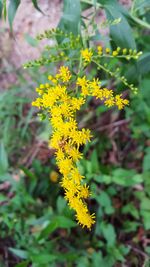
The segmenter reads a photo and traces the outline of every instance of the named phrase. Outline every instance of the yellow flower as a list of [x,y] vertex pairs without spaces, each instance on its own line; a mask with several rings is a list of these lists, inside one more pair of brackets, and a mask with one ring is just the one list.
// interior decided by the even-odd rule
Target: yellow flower
[[49,143],[50,147],[51,147],[55,149],[59,149],[59,143],[60,145],[62,138],[62,134],[61,136],[60,132],[56,131],[54,132],[53,133],[50,141],[50,145]]
[[90,89],[95,90],[99,90],[100,88],[100,83],[99,79],[95,79],[95,77],[89,84]]
[[111,97],[113,97],[113,91],[106,88],[103,88],[103,97],[107,99]]
[[110,98],[106,100],[105,100],[104,104],[108,107],[110,107],[114,106],[115,102],[114,97],[112,97]]
[[81,106],[85,103],[85,99],[82,97],[78,98],[72,97],[70,100],[70,104],[73,110],[75,111],[76,110],[80,110]]
[[69,67],[61,66],[59,70],[59,72],[57,76],[57,78],[61,78],[63,82],[69,82],[69,81],[71,78],[71,74],[68,68]]
[[36,92],[40,95],[42,95],[44,92],[43,88],[44,89],[43,87],[42,89],[40,85],[40,88],[36,88]]
[[50,174],[50,180],[54,183],[56,183],[58,180],[59,175],[56,171],[52,171]]
[[102,55],[102,50],[103,50],[102,46],[99,45],[97,48],[98,52],[98,55]]
[[77,211],[76,218],[79,224],[81,224],[84,228],[85,226],[89,229],[91,229],[92,226],[95,222],[95,214],[90,215],[86,210],[85,206],[84,208],[84,203]]
[[52,107],[58,98],[57,94],[56,96],[51,90],[51,92],[45,93],[43,94],[42,99],[42,103],[44,108],[48,108]]
[[114,56],[114,57],[118,55],[118,51],[113,51],[112,55]]
[[122,95],[116,95],[115,98],[115,103],[117,106],[119,110],[123,109],[125,105],[128,105],[129,103],[130,102],[126,99],[122,99],[122,97],[121,99]]
[[57,79],[55,78],[51,75],[48,76],[48,80],[50,80],[53,84],[57,84]]
[[74,147],[70,144],[66,144],[64,148],[66,153],[67,153],[69,158],[70,158],[75,162],[79,160],[81,157],[82,159],[82,155],[76,147]]
[[79,133],[79,134],[82,144],[85,144],[88,140],[89,142],[92,136],[91,133],[89,129],[82,128],[82,129]]
[[75,169],[72,169],[71,174],[72,179],[74,180],[76,184],[80,184],[82,179],[86,177],[82,176],[77,168],[73,168]]
[[84,77],[80,78],[82,77],[78,77],[77,80],[76,84],[82,87],[88,87],[88,85],[89,81],[87,80],[85,76]]
[[78,130],[71,129],[70,133],[71,141],[72,139],[71,143],[74,144],[74,143],[77,144],[77,148],[78,147],[83,144],[85,144],[88,140],[89,142],[91,137],[90,130],[88,129],[84,129],[84,128],[80,131],[76,131]]
[[123,55],[126,55],[127,53],[127,49],[125,47],[123,50]]
[[[55,76],[47,76],[51,83],[41,84],[36,90],[41,97],[36,99],[32,104],[47,111],[52,128],[52,134],[49,145],[55,150],[56,162],[58,166],[59,170],[63,177],[60,184],[64,188],[65,194],[65,198],[68,202],[70,208],[74,209],[76,213],[76,218],[79,224],[90,229],[95,222],[95,214],[90,215],[85,199],[89,197],[90,195],[89,187],[81,182],[85,177],[81,175],[76,166],[77,161],[82,157],[79,148],[91,139],[91,134],[89,129],[84,128],[79,131],[76,119],[76,113],[85,102],[85,96],[94,96],[104,102],[104,105],[110,107],[116,105],[120,109],[121,109],[130,102],[126,99],[122,99],[122,95],[114,95],[113,91],[106,88],[100,88],[100,82],[97,78],[90,81],[85,77],[87,76],[77,78],[76,85],[80,87],[80,92],[76,98],[73,94],[72,96],[72,91],[63,84],[69,82],[71,78],[71,74],[68,67],[62,66],[59,71]],[[92,51],[86,49],[81,51],[81,53],[85,63],[90,63],[93,55]],[[53,171],[50,175],[51,182],[56,182],[58,178],[58,173]],[[102,47],[97,49],[102,52]]]
[[88,186],[85,184],[80,187],[79,197],[82,198],[86,199],[87,198],[90,196],[89,186]]
[[65,159],[64,159],[58,162],[58,166],[60,171],[63,175],[68,175],[71,171],[71,170],[73,167],[73,163],[71,159],[67,158]]
[[80,86],[81,86],[81,94],[83,97],[87,97],[85,96],[89,95],[89,80],[87,80],[85,76],[84,77],[80,78],[82,77],[78,77],[77,80],[76,84]]
[[83,59],[85,62],[86,63],[90,63],[93,55],[93,52],[87,48],[83,50],[81,50],[81,54]]
[[108,55],[110,52],[110,48],[106,48],[105,50]]
[[40,84],[40,89],[44,89],[45,88],[44,84]]
[[63,102],[65,103],[63,103],[59,106],[61,111],[61,113],[64,117],[69,118],[73,116],[73,111],[70,105],[70,104]]
[[32,106],[35,106],[39,108],[43,105],[42,104],[41,98],[37,98],[36,100],[32,102]]
[[58,147],[60,148],[55,152],[56,158],[57,161],[61,161],[64,160],[65,156],[64,152],[63,152],[62,148]]

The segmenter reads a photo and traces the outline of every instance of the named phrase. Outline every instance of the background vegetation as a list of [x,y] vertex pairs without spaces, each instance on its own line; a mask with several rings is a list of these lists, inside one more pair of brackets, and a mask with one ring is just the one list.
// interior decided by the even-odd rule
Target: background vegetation
[[[137,49],[144,52],[137,62],[128,61],[118,62],[115,58],[112,64],[119,64],[121,74],[128,78],[129,82],[135,84],[139,89],[138,94],[133,96],[128,89],[126,93],[130,98],[130,106],[121,112],[114,109],[108,110],[95,100],[90,99],[84,110],[80,114],[78,119],[80,124],[91,128],[94,136],[91,143],[83,148],[84,157],[79,164],[79,168],[86,177],[92,191],[89,207],[96,212],[96,223],[91,232],[85,230],[78,226],[74,220],[74,215],[67,205],[59,184],[61,178],[56,167],[53,152],[48,147],[47,143],[51,130],[46,121],[40,121],[37,115],[37,110],[30,105],[33,97],[34,86],[44,81],[51,70],[56,67],[53,62],[42,70],[35,68],[27,69],[28,79],[26,79],[25,72],[21,67],[17,72],[18,82],[7,90],[0,89],[0,138],[1,142],[0,149],[0,267],[25,267],[29,266],[37,267],[75,266],[79,267],[146,266],[150,266],[150,133],[150,100],[149,95],[150,73],[150,54],[149,50],[150,36],[150,18],[149,14],[150,8],[150,1],[132,1],[129,11],[116,1],[102,0],[93,1],[64,0],[63,7],[63,14],[58,27],[62,29],[67,33],[72,32],[76,35],[81,33],[82,27],[86,29],[85,17],[82,12],[93,6],[92,15],[97,14],[97,9],[101,8],[107,16],[106,24],[109,28],[111,34],[103,36],[98,30],[96,23],[90,21],[97,33],[90,37],[97,43],[102,42],[105,46]],[[13,18],[21,1],[11,1],[7,10],[6,1],[0,1],[0,13],[9,20],[11,32],[13,28]],[[115,83],[114,79],[102,72],[96,73],[104,83],[117,91],[120,85]],[[35,7],[42,13],[42,5],[40,9],[36,0],[32,1]],[[36,39],[28,38],[31,45],[36,45]],[[112,21],[120,19],[114,26]],[[94,66],[90,71],[95,72]]]

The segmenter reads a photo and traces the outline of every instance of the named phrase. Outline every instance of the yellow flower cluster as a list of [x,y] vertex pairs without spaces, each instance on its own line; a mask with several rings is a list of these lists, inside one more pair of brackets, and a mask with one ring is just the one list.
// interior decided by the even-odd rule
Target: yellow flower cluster
[[97,53],[99,56],[108,54],[113,57],[117,57],[117,56],[126,58],[128,60],[132,58],[137,59],[142,55],[142,54],[141,50],[140,52],[138,52],[135,50],[125,48],[121,49],[120,47],[117,47],[116,50],[112,51],[111,50],[110,48],[104,48],[100,45],[98,46],[97,47]]
[[[60,172],[63,176],[61,183],[61,185],[64,189],[65,193],[65,198],[68,202],[71,208],[76,211],[76,218],[79,224],[90,229],[95,221],[95,214],[90,215],[85,200],[90,196],[89,188],[83,181],[84,176],[81,175],[75,163],[82,158],[82,154],[79,150],[80,146],[85,144],[88,141],[90,141],[91,134],[89,129],[85,129],[79,130],[77,124],[76,117],[76,113],[85,102],[86,96],[94,96],[104,102],[105,105],[109,107],[117,105],[118,109],[121,109],[128,104],[128,100],[124,99],[119,95],[114,96],[113,91],[106,88],[101,88],[99,79],[94,79],[91,81],[87,80],[85,76],[77,78],[76,84],[72,84],[72,77],[68,67],[62,66],[55,76],[49,75],[48,77],[49,83],[41,84],[39,88],[35,88],[39,95],[39,97],[31,104],[45,110],[46,109],[50,116],[50,121],[53,128],[53,131],[50,142],[50,146],[55,149],[56,161]],[[80,87],[81,91],[77,98],[76,98],[70,89],[71,88]]]
[[100,86],[100,82],[98,79],[94,79],[91,81],[87,80],[85,76],[83,78],[79,77],[77,80],[77,86],[78,84],[81,88],[81,94],[84,98],[85,97],[89,95],[96,97],[98,99],[99,99],[104,102],[104,106],[105,105],[108,107],[117,106],[119,110],[123,109],[124,107],[125,106],[129,104],[129,102],[127,99],[123,99],[122,96],[122,94],[114,96],[114,95],[113,91],[106,88],[101,88]]
[[[127,48],[122,49],[119,47],[115,48],[117,49],[113,51],[112,52],[110,48],[104,48],[100,45],[98,46],[97,47],[97,51],[86,48],[82,50],[81,51],[81,55],[84,62],[84,65],[91,63],[93,57],[94,60],[96,56],[97,53],[98,56],[115,57],[122,57],[127,59],[128,60],[132,59],[130,58],[137,59],[142,55],[142,51],[138,52],[135,50],[129,49],[125,49]],[[95,53],[96,51],[96,54]]]
[[32,104],[40,108],[45,109],[50,113],[50,118],[51,124],[53,128],[53,133],[50,142],[50,146],[55,149],[56,160],[60,172],[63,176],[61,184],[65,191],[65,198],[69,203],[70,207],[76,211],[76,218],[79,224],[80,224],[84,227],[85,226],[90,229],[94,223],[95,214],[90,215],[86,204],[85,199],[90,195],[89,188],[82,181],[84,177],[80,173],[76,166],[76,162],[82,157],[82,153],[79,152],[79,147],[89,141],[91,136],[90,131],[87,129],[78,130],[77,123],[75,118],[76,112],[83,105],[85,101],[81,95],[79,98],[69,95],[69,91],[65,85],[65,83],[69,82],[71,78],[70,72],[68,68],[63,66],[59,70],[55,77],[49,75],[50,84],[41,85],[36,91],[39,93],[40,97],[35,100]]

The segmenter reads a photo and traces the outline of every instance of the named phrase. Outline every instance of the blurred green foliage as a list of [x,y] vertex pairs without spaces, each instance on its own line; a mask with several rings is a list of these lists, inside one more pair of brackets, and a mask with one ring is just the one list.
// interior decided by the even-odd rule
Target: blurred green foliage
[[[81,122],[92,126],[95,132],[92,142],[83,148],[84,156],[78,165],[81,172],[86,176],[92,191],[92,195],[88,205],[96,212],[96,223],[94,228],[89,232],[77,226],[72,212],[67,205],[59,185],[51,180],[52,171],[58,172],[52,156],[44,165],[39,159],[34,159],[29,167],[18,163],[22,153],[22,147],[31,146],[35,137],[46,142],[50,129],[36,118],[36,110],[30,107],[33,83],[28,84],[21,74],[19,74],[20,80],[18,87],[14,86],[8,91],[0,93],[0,137],[1,141],[0,150],[0,267],[10,266],[23,267],[48,267],[67,266],[87,267],[150,266],[150,245],[149,241],[150,227],[150,108],[149,92],[150,76],[149,30],[150,29],[148,12],[150,8],[149,1],[134,1],[129,12],[115,1],[73,1],[65,0],[62,18],[58,26],[65,31],[80,35],[81,27],[86,27],[80,12],[92,6],[100,6],[106,11],[109,21],[121,18],[121,22],[116,25],[110,25],[111,40],[106,40],[112,47],[116,46],[133,48],[137,46],[138,50],[143,50],[143,55],[136,63],[128,62],[120,66],[122,74],[126,76],[130,83],[135,83],[139,89],[138,95],[134,96],[130,93],[130,106],[121,112],[115,110],[107,111],[101,105],[89,102],[80,115]],[[8,9],[9,22],[11,26],[20,1],[12,1],[9,5],[14,5],[11,14]],[[47,72],[41,78],[38,74],[38,69],[29,70],[29,74],[37,83],[46,78]],[[6,18],[6,1],[0,1],[0,15],[3,11]],[[98,41],[104,41],[103,36],[97,32],[95,36],[90,37]],[[102,81],[105,85],[110,81],[110,77],[103,74]],[[39,9],[37,1],[32,1],[36,8]],[[119,124],[120,120],[126,124]],[[25,37],[31,42],[30,37]]]

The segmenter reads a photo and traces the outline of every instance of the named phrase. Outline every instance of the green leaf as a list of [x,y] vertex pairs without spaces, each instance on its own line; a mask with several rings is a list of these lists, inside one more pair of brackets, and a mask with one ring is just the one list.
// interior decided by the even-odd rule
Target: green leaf
[[150,152],[149,150],[145,156],[144,155],[143,164],[143,172],[149,171],[150,169]]
[[150,198],[150,172],[146,172],[143,174],[144,178],[145,191],[148,195]]
[[149,210],[150,212],[150,198],[146,197],[144,197],[143,199],[142,197],[140,208],[144,210]]
[[118,3],[113,5],[109,4],[104,6],[107,16],[109,20],[121,19],[121,22],[115,25],[111,25],[110,28],[110,34],[112,38],[116,45],[117,46],[124,48],[130,48],[135,49],[136,47],[135,41],[133,35],[133,33],[130,26],[128,22],[124,16],[120,11],[118,7],[119,5]]
[[2,0],[0,0],[0,17],[1,19],[3,9],[3,5]]
[[78,35],[80,32],[81,14],[81,10],[80,1],[78,0],[73,0],[75,1],[69,0],[64,0],[64,8],[62,17],[58,26],[58,28],[59,28],[66,32],[71,32],[76,35]]
[[104,222],[102,222],[100,226],[101,231],[103,235],[107,242],[107,245],[110,246],[114,246],[116,241],[116,234],[114,228],[112,224],[107,224]]
[[96,149],[92,152],[91,157],[92,169],[93,173],[95,173],[99,171],[99,166],[98,155]]
[[143,178],[142,174],[136,174],[134,170],[130,170],[130,171],[125,169],[119,168],[115,170],[114,169],[112,176],[112,181],[117,184],[119,185],[126,186],[133,186],[142,182],[143,182]]
[[95,181],[99,183],[110,184],[112,180],[111,176],[102,174],[103,175],[94,175],[94,177],[93,177]]
[[59,214],[62,214],[64,209],[65,209],[66,205],[66,200],[61,196],[60,195],[57,199],[57,210]]
[[7,15],[7,11],[6,0],[4,0],[3,3],[3,9],[4,19],[6,20]]
[[58,227],[63,228],[64,228],[68,229],[76,226],[76,223],[72,220],[71,219],[61,215],[57,215],[55,219],[58,225]]
[[15,264],[15,267],[27,267],[29,263],[29,261],[24,261],[20,263],[19,262],[16,266]]
[[138,67],[141,74],[143,75],[147,74],[150,70],[150,52],[148,53],[144,53],[140,58],[138,62]]
[[3,174],[7,172],[8,168],[8,159],[6,151],[3,143],[0,143],[0,174]]
[[32,47],[37,47],[38,45],[38,41],[29,35],[30,34],[25,33],[25,39],[29,45],[34,46]]
[[39,254],[31,255],[31,259],[34,263],[43,264],[47,264],[56,260],[57,258],[57,256],[49,253],[43,253]]
[[38,5],[37,0],[32,0],[32,2],[35,8],[40,12],[44,14],[42,10],[40,9]]
[[135,232],[139,226],[139,223],[135,222],[129,221],[126,220],[123,224],[124,230],[124,232],[128,233],[133,232]]
[[127,213],[131,214],[134,218],[139,219],[139,214],[138,209],[136,209],[134,205],[132,204],[134,203],[130,203],[128,204],[124,206],[123,205],[122,212],[123,214],[127,214]]
[[85,161],[86,169],[86,170],[88,174],[92,174],[92,162],[88,160]]
[[150,5],[150,1],[148,0],[141,0],[143,1],[139,0],[137,1],[135,1],[134,6],[134,10],[135,8],[137,12],[138,9],[149,7]]
[[150,256],[150,246],[146,246],[145,249],[145,250]]
[[95,195],[95,198],[100,205],[105,209],[105,213],[108,214],[112,214],[114,212],[114,208],[112,207],[111,200],[108,194],[107,193],[107,192],[102,191],[101,190],[100,195]]
[[51,233],[55,231],[56,229],[61,228],[69,229],[76,226],[76,223],[69,218],[66,217],[62,215],[57,215],[59,216],[55,216],[51,222],[43,229],[40,235],[39,239],[42,239],[48,237]]
[[150,230],[150,211],[148,210],[141,210],[141,214],[143,218],[144,226],[146,230]]
[[8,200],[8,198],[4,195],[0,193],[0,202],[2,202]]
[[143,181],[143,175],[141,174],[136,174],[132,177],[133,185],[134,183],[137,184],[144,182]]
[[51,233],[55,231],[58,227],[57,221],[54,220],[48,224],[42,231],[40,235],[39,240],[45,238],[47,238]]
[[140,75],[144,76],[145,75],[150,72],[150,53],[144,53],[133,66],[130,67],[125,74],[125,75],[127,78],[129,80],[133,82],[137,82],[138,78],[142,77]]
[[89,267],[89,261],[87,257],[84,256],[80,257],[77,261],[77,267]]
[[108,249],[109,252],[110,250],[110,254],[112,254],[116,261],[117,260],[123,262],[125,259],[122,254],[122,250],[121,252],[119,248],[115,246],[115,247]]
[[32,181],[37,180],[37,178],[35,174],[31,171],[25,167],[21,166],[21,170],[25,173],[25,175],[31,179]]
[[11,252],[17,256],[22,259],[27,259],[28,257],[28,252],[24,250],[19,249],[15,249],[10,247],[9,250]]
[[96,252],[92,253],[92,267],[97,267],[104,266],[104,264],[102,255],[101,251]]
[[59,257],[59,262],[63,262],[61,261],[68,262],[75,262],[76,259],[78,259],[79,255],[78,251],[73,251],[75,252],[68,252],[61,254],[63,253],[57,253],[58,259]]
[[8,8],[8,19],[11,31],[12,31],[12,27],[14,18],[16,14],[16,12],[21,1],[22,0],[12,0],[14,1],[10,1]]

